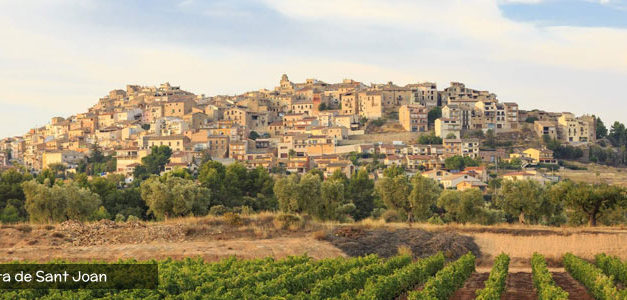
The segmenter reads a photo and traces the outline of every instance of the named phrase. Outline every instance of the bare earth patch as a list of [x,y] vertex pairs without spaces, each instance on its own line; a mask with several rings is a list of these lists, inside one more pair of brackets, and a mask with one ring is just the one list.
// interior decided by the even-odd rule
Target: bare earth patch
[[556,284],[564,290],[569,293],[569,299],[574,300],[595,300],[587,291],[584,286],[562,269],[561,271],[557,272],[552,272],[552,276]]
[[485,282],[489,276],[489,272],[475,272],[468,278],[464,284],[464,286],[459,289],[452,295],[450,299],[467,300],[471,300],[475,299],[476,295],[476,291],[485,288]]
[[269,257],[282,258],[288,256],[307,254],[315,259],[320,259],[332,257],[345,256],[343,252],[326,242],[318,241],[312,238],[291,238],[280,238],[257,240],[238,239],[234,240],[210,241],[189,241],[181,243],[173,242],[141,244],[130,244],[66,247],[36,246],[5,249],[0,249],[0,262],[7,262],[17,260],[24,260],[44,262],[54,259],[61,259],[69,261],[89,261],[93,260],[114,261],[121,259],[132,259],[142,260],[174,258],[172,259],[182,259],[188,257],[201,257],[208,261],[216,261],[231,256],[235,256],[247,259]]
[[518,272],[514,273],[509,273],[506,282],[505,290],[502,295],[501,299],[522,300],[533,300],[537,299],[535,287],[534,289],[533,285],[532,276],[530,272]]

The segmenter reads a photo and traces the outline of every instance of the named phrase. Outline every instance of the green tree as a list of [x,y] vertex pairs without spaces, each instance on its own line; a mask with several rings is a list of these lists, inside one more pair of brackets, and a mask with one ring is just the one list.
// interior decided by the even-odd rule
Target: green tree
[[169,161],[172,151],[168,146],[152,146],[150,154],[142,158],[142,164],[146,169],[149,174],[154,174],[158,175],[163,171],[165,166]]
[[437,106],[436,106],[428,112],[428,123],[430,127],[432,123],[433,125],[435,121],[435,120],[442,117],[442,112],[441,107]]
[[612,124],[610,131],[608,135],[608,139],[611,141],[613,146],[618,147],[625,145],[627,145],[627,130],[624,124],[621,123],[617,121]]
[[224,180],[223,187],[224,185],[225,195],[223,205],[230,207],[241,206],[243,201],[242,197],[247,196],[256,196],[256,192],[252,190],[252,183],[249,179],[247,168],[241,163],[237,162],[227,166],[225,170]]
[[443,143],[442,138],[435,136],[435,134],[431,133],[429,134],[425,134],[421,135],[418,139],[418,144],[426,145],[441,144]]
[[114,172],[116,169],[117,159],[111,156],[106,156],[101,150],[100,146],[96,143],[91,146],[89,155],[79,162],[77,169],[77,173],[85,173],[89,175],[93,175],[98,174],[105,172]]
[[306,173],[311,174],[313,174],[319,177],[322,182],[324,179],[324,174],[320,169],[316,168],[313,168]]
[[480,190],[476,189],[469,189],[464,191],[450,190],[444,190],[436,202],[438,206],[445,210],[445,219],[448,220],[460,223],[477,222],[481,219],[483,212],[483,197]]
[[513,216],[518,216],[519,223],[524,224],[529,221],[535,221],[539,219],[542,206],[544,205],[545,200],[544,189],[542,185],[536,181],[532,180],[507,180],[502,183],[501,192],[497,200],[497,204],[504,212]]
[[169,177],[163,182],[157,177],[152,177],[141,184],[141,196],[149,208],[148,212],[153,214],[157,220],[162,220],[171,217],[191,215],[206,215],[210,205],[210,195],[208,189],[197,185],[195,182],[177,177]]
[[277,180],[274,185],[273,190],[278,202],[279,209],[284,212],[293,213],[298,213],[302,211],[299,205],[299,198],[301,197],[299,189],[299,184],[300,178],[296,173],[291,175],[282,177]]
[[595,115],[596,123],[596,137],[597,139],[601,139],[607,136],[608,131],[606,127],[600,117],[596,117]]
[[274,184],[274,179],[264,167],[258,167],[249,171],[249,176],[252,184],[252,188],[249,194],[252,197],[256,197],[255,202],[247,205],[251,206],[256,211],[267,210],[276,210],[278,206],[273,190]]
[[577,183],[572,185],[570,189],[566,193],[565,200],[567,207],[586,216],[588,219],[588,226],[596,226],[598,218],[602,215],[603,212],[613,209],[618,206],[626,207],[625,206],[626,197],[624,188],[612,185],[602,184],[593,185],[585,183]]
[[39,223],[44,223],[61,222],[69,219],[74,220],[86,220],[97,210],[101,202],[100,197],[96,194],[87,189],[79,187],[77,184],[73,183],[62,185],[57,185],[49,186],[47,183],[41,184],[35,181],[30,181],[22,183],[26,199],[26,208],[32,222]]
[[454,155],[456,156],[452,156],[445,159],[445,168],[449,170],[463,170],[465,166],[465,162],[463,157],[458,155]]
[[355,206],[356,208],[352,215],[354,220],[360,220],[370,216],[374,208],[374,181],[369,178],[369,174],[365,168],[361,168],[348,180],[348,197]]
[[[133,186],[122,189],[119,187],[123,185],[124,177],[119,175],[109,175],[106,177],[95,177],[90,181],[88,183],[87,187],[93,192],[99,195],[102,201],[102,205],[109,214],[111,216],[116,216],[117,214],[121,214],[126,217],[132,215],[142,219],[145,218],[147,209],[145,203],[141,198],[139,188]],[[165,176],[162,179],[169,177]]]
[[410,207],[411,214],[409,219],[410,223],[414,220],[423,221],[427,219],[433,215],[432,206],[436,205],[436,201],[440,195],[441,189],[436,181],[430,178],[419,175],[415,175],[411,180],[411,184],[412,188],[408,200]]
[[321,202],[321,185],[322,181],[318,175],[310,173],[305,173],[300,179],[299,186],[299,190],[298,205],[301,209],[301,212],[309,213],[310,214],[315,215],[317,209]]
[[261,136],[255,131],[250,131],[248,138],[252,140],[255,140],[259,138]]
[[133,170],[133,176],[134,182],[138,184],[142,182],[142,181],[146,179],[151,175],[148,171],[146,167],[143,165],[137,165]]
[[344,184],[338,180],[327,180],[321,183],[320,204],[317,210],[317,217],[323,220],[337,220],[340,216],[337,215],[337,211],[340,206],[344,204],[345,201],[344,196]]
[[55,184],[56,180],[56,176],[54,172],[48,168],[47,168],[43,170],[37,175],[36,179],[40,184],[44,184],[45,183],[49,186],[51,186]]
[[200,167],[199,172],[198,179],[202,186],[208,189],[210,193],[212,202],[217,205],[222,205],[227,206],[228,202],[225,186],[226,167],[222,163],[215,161],[211,160],[206,162]]
[[10,204],[17,210],[21,221],[27,219],[26,211],[24,207],[25,197],[22,187],[22,183],[28,181],[32,180],[32,176],[28,173],[22,172],[15,168],[12,168],[0,173],[0,209]]
[[533,123],[538,120],[538,118],[534,116],[530,116],[526,118],[525,121],[527,123]]
[[392,177],[385,176],[376,182],[375,189],[380,198],[388,209],[396,210],[402,217],[407,219],[410,216],[412,207],[408,198],[411,189],[407,175],[399,175]]
[[488,130],[487,131],[485,137],[486,137],[485,140],[484,145],[489,148],[495,148],[497,144],[495,135],[494,130],[490,129]]
[[18,209],[12,205],[11,204],[7,204],[1,211],[0,209],[0,222],[3,223],[15,223],[21,220]]
[[405,175],[405,170],[402,166],[398,165],[391,165],[385,169],[383,173],[385,177],[390,177],[390,178],[398,176]]

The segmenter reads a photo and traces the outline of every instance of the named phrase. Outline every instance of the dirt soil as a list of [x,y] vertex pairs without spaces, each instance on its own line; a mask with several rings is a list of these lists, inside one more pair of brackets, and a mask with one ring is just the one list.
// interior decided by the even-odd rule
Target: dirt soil
[[312,238],[312,232],[319,230],[318,225],[309,225],[293,229],[283,229],[274,225],[272,218],[259,217],[243,220],[236,226],[214,219],[200,219],[191,221],[153,223],[137,222],[127,222],[117,223],[109,220],[92,223],[66,222],[55,225],[3,225],[0,229],[0,262],[18,260],[47,261],[53,259],[62,259],[72,261],[97,260],[115,261],[119,259],[134,258],[139,260],[193,257],[202,257],[208,260],[218,260],[232,255],[245,258],[255,258],[271,256],[279,258],[291,255],[307,254],[318,259],[330,257],[346,256],[342,251],[327,242]]
[[537,299],[536,293],[538,293],[533,286],[532,278],[532,274],[528,272],[517,272],[513,273],[509,273],[506,281],[506,285],[505,290],[502,295],[501,299],[516,300],[533,300]]
[[485,282],[489,276],[489,272],[483,272],[481,273],[475,272],[468,278],[464,284],[464,286],[457,290],[450,298],[452,300],[471,300],[475,299],[476,295],[476,291],[485,288]]
[[566,272],[553,272],[552,276],[556,284],[567,292],[569,293],[569,299],[574,300],[595,300],[588,292],[583,285],[576,280]]
[[174,242],[154,242],[146,244],[128,244],[68,247],[38,246],[0,249],[0,262],[7,262],[17,260],[24,260],[44,262],[56,259],[61,259],[67,261],[117,261],[121,259],[128,259],[147,260],[154,259],[158,260],[167,258],[180,259],[188,257],[201,257],[208,261],[216,261],[231,256],[235,256],[247,259],[269,257],[282,258],[288,256],[307,254],[315,259],[321,259],[331,257],[346,256],[342,251],[325,242],[321,242],[312,238],[279,238],[256,240],[245,239],[202,241],[187,241],[182,243]]
[[435,233],[420,229],[400,229],[380,228],[371,230],[356,226],[342,226],[335,229],[327,238],[333,245],[342,250],[349,256],[361,256],[375,253],[382,257],[389,257],[397,254],[399,247],[403,246],[410,247],[415,257],[426,257],[442,251],[448,259],[456,259],[469,251],[473,252],[476,256],[480,255],[479,247],[476,245],[471,237],[464,236],[451,232],[445,232]]

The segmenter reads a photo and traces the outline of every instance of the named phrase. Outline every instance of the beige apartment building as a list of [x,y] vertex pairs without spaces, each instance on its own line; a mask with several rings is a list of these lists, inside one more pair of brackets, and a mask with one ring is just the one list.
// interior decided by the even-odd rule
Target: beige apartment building
[[358,101],[359,107],[358,112],[359,116],[364,118],[371,119],[380,119],[383,115],[383,97],[382,92],[378,91],[363,91],[358,93]]
[[594,117],[585,115],[580,117],[576,117],[571,113],[563,113],[558,119],[558,138],[564,142],[575,143],[579,142],[583,143],[594,142],[596,139],[596,130]]
[[412,132],[424,132],[428,131],[428,112],[426,107],[421,105],[404,105],[399,108],[399,121],[405,130]]
[[172,135],[170,136],[146,136],[142,137],[142,149],[148,149],[154,146],[167,146],[174,151],[185,151],[189,146],[190,142],[189,138],[183,135]]
[[479,157],[479,147],[480,143],[478,139],[443,139],[444,154],[453,155],[458,155],[475,159]]
[[451,134],[455,136],[456,138],[460,138],[461,126],[460,122],[456,119],[444,118],[439,118],[435,120],[435,135],[439,137],[446,138]]
[[596,141],[596,121],[594,117],[587,115],[576,117],[571,113],[563,113],[555,120],[538,120],[534,122],[534,129],[537,135],[540,137],[547,135],[551,138],[566,143],[592,143]]
[[164,106],[164,116],[182,117],[186,114],[191,113],[194,102],[191,100],[180,100],[182,101],[177,101],[165,103]]
[[557,122],[545,121],[535,121],[534,124],[534,129],[536,133],[539,137],[543,137],[545,135],[549,136],[552,139],[556,139],[558,138],[557,133]]
[[410,103],[415,104],[419,104],[424,106],[430,109],[437,106],[440,98],[436,83],[428,82],[413,84],[409,84],[405,86],[407,89],[411,90],[412,96]]
[[75,168],[78,164],[85,156],[84,154],[76,151],[66,150],[59,151],[43,151],[41,161],[43,168],[48,168],[52,164],[62,164],[68,168]]
[[341,107],[341,114],[344,115],[358,115],[359,113],[358,94],[356,93],[348,93],[340,95]]
[[442,109],[442,117],[449,119],[457,119],[460,123],[461,129],[466,130],[471,129],[472,121],[472,117],[474,114],[474,106],[466,103],[456,104],[445,105]]

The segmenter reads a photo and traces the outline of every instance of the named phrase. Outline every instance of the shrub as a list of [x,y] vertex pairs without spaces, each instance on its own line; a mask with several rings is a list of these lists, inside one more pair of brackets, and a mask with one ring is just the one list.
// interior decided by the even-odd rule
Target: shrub
[[485,283],[485,288],[480,290],[476,291],[476,299],[483,300],[497,300],[501,299],[501,295],[505,288],[505,284],[508,273],[508,269],[510,258],[505,254],[503,253],[497,256],[492,269],[490,273],[489,277]]
[[209,211],[209,215],[216,216],[221,216],[228,212],[230,210],[223,205],[214,205],[216,206],[212,206]]
[[595,263],[605,274],[609,276],[613,276],[619,281],[626,285],[627,285],[627,262],[623,262],[619,257],[611,256],[604,254],[599,254],[595,256]]
[[443,225],[444,223],[444,221],[437,215],[435,215],[431,217],[426,221],[430,224],[439,225]]
[[229,213],[225,213],[223,217],[226,224],[233,226],[239,226],[243,225],[243,221],[240,215],[232,212],[227,212]]
[[396,210],[388,209],[383,213],[382,218],[387,222],[401,222],[402,220],[400,215]]
[[563,300],[568,299],[569,294],[555,284],[551,275],[546,265],[546,262],[543,256],[537,253],[534,253],[531,260],[532,268],[532,275],[534,287],[538,290],[538,300]]
[[445,259],[442,253],[440,253],[405,266],[396,270],[390,276],[375,276],[368,279],[363,289],[355,299],[394,299],[403,292],[426,281],[429,277],[433,275],[444,266]]
[[613,277],[609,277],[603,274],[602,270],[570,253],[566,253],[563,257],[563,263],[565,268],[571,275],[585,286],[596,299],[626,299],[623,297],[627,297],[627,289],[619,292],[614,283]]
[[119,213],[117,214],[116,214],[115,218],[115,222],[120,222],[118,223],[124,222],[126,218],[125,217],[125,216]]
[[14,228],[22,232],[26,233],[30,233],[32,231],[32,227],[29,225],[25,224],[22,224],[18,225]]
[[281,214],[275,218],[273,222],[274,224],[276,229],[292,229],[294,230],[301,227],[302,223],[302,219],[299,216],[291,214]]
[[140,220],[139,218],[133,215],[129,215],[126,220],[126,222],[139,222]]
[[412,300],[417,299],[448,299],[457,289],[461,287],[466,280],[475,269],[475,257],[470,251],[456,261],[449,264],[437,273],[426,282],[422,290],[410,292],[408,295],[408,299]]

